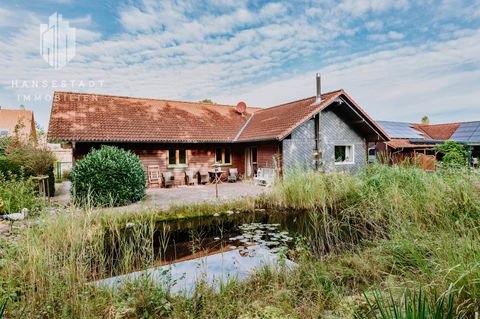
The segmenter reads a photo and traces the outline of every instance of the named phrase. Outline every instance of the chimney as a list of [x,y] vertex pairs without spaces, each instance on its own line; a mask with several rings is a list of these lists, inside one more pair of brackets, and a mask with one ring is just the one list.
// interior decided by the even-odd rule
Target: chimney
[[315,104],[317,104],[321,102],[321,75],[320,73],[316,73],[316,97]]

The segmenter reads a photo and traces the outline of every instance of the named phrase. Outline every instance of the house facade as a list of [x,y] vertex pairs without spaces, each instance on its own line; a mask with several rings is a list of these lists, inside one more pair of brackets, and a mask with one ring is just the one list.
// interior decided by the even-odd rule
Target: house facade
[[29,110],[5,109],[0,109],[0,137],[4,136],[17,137],[23,141],[31,141],[36,143],[37,139],[35,123],[33,111]]
[[211,169],[215,165],[225,168],[236,168],[244,179],[252,179],[259,168],[275,168],[281,172],[298,166],[307,169],[355,172],[366,165],[368,143],[388,140],[386,134],[343,90],[339,90],[267,108],[249,108],[243,103],[233,106],[91,94],[58,92],[54,95],[47,140],[52,143],[61,143],[66,147],[72,149],[74,161],[82,158],[93,148],[98,148],[104,145],[113,145],[130,150],[137,154],[146,168],[150,165],[158,165],[161,171],[173,171],[176,184],[182,184],[185,169]]
[[436,153],[435,147],[449,140],[465,145],[469,152],[471,164],[478,167],[478,163],[480,156],[480,121],[464,122],[437,124],[425,124],[387,121],[378,121],[377,123],[382,127],[389,137],[388,141],[376,143],[376,148],[377,152],[385,152],[399,159],[410,158],[415,158],[424,155],[439,159],[439,154]]

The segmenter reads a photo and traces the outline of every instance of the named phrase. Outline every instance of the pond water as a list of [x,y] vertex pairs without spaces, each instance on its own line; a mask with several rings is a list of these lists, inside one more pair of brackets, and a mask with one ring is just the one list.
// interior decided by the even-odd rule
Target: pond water
[[[310,227],[309,221],[305,214],[292,214],[257,211],[253,213],[245,213],[233,212],[212,217],[203,217],[159,223],[154,238],[154,246],[158,252],[154,265],[148,269],[126,274],[121,274],[96,282],[97,284],[115,287],[133,279],[148,277],[168,287],[174,293],[181,293],[190,294],[198,281],[202,280],[212,286],[216,287],[230,279],[243,279],[247,277],[254,271],[266,265],[276,267],[281,263],[287,267],[294,267],[294,263],[288,259],[288,251],[295,247],[296,239],[306,233]],[[125,236],[128,237],[130,229],[126,229]]]

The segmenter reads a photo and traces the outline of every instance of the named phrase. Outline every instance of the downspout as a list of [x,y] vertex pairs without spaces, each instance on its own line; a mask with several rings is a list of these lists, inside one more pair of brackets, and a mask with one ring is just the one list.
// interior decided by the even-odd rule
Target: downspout
[[473,146],[469,145],[468,150],[468,172],[469,176],[471,174],[471,170],[472,156],[472,147]]
[[315,160],[315,168],[317,171],[320,170],[321,166],[322,156],[320,138],[320,131],[319,133],[320,127],[320,113],[319,113],[314,117],[315,129],[315,148],[314,152]]

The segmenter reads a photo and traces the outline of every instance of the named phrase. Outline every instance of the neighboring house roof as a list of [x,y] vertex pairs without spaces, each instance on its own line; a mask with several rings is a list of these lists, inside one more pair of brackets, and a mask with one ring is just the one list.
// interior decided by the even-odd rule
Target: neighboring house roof
[[16,133],[21,140],[27,140],[31,139],[35,141],[36,139],[36,131],[33,111],[29,110],[0,109],[0,136],[4,135],[9,136],[15,136]]
[[300,100],[264,109],[250,108],[243,114],[238,114],[233,106],[149,99],[80,93],[56,92],[52,108],[48,137],[50,142],[65,141],[135,142],[240,142],[266,140],[281,140],[291,133],[294,129],[318,113],[336,102],[344,102],[345,108],[352,108],[355,114],[361,117],[362,123],[367,123],[371,134],[378,135],[381,140],[387,139],[387,135],[343,90],[322,94],[322,102],[314,105],[315,97]]
[[480,145],[480,121],[457,123],[431,124],[423,124],[387,121],[377,121],[387,132],[391,140],[387,144],[394,148],[417,148],[432,147],[437,144],[447,140],[451,140],[472,145]]
[[412,139],[390,139],[390,141],[386,142],[389,146],[395,149],[404,148],[430,148],[434,146],[434,144],[432,144],[422,143],[421,141]]
[[476,121],[472,122],[457,123],[458,126],[454,133],[451,135],[450,139],[459,142],[466,143],[472,145],[480,145],[480,121]]
[[434,124],[430,125],[422,124],[417,124],[413,126],[424,132],[430,139],[439,140],[446,140],[450,139],[453,134],[457,129],[460,125],[460,123],[449,123],[445,124]]
[[419,138],[423,138],[424,136],[423,131],[419,130],[411,123],[402,122],[386,121],[376,121],[386,132],[390,138],[400,139]]

